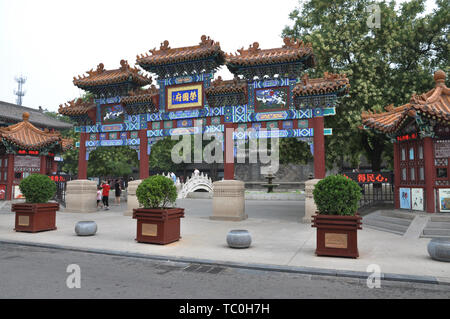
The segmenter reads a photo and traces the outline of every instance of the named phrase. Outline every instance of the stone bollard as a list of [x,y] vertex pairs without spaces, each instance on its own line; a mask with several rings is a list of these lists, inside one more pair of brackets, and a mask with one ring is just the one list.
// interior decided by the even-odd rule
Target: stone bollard
[[97,224],[93,221],[80,221],[79,223],[78,221],[75,227],[75,233],[79,236],[94,236],[97,231]]
[[450,239],[444,238],[434,238],[428,243],[427,248],[429,254],[432,259],[446,262],[450,262]]
[[251,238],[250,233],[246,230],[232,230],[227,234],[227,238],[226,238],[228,246],[232,248],[246,248],[250,247],[252,239]]
[[312,221],[312,216],[317,212],[317,208],[313,197],[313,192],[315,185],[322,179],[312,179],[305,182],[305,215],[300,222],[305,223],[311,223]]
[[87,180],[75,180],[71,181],[67,181],[67,185],[65,198],[66,200],[66,207],[63,212],[78,213],[86,213],[97,212],[96,199],[97,188],[97,184],[95,181]]
[[124,213],[125,216],[132,216],[133,214],[133,209],[139,208],[139,203],[136,195],[136,191],[139,185],[142,181],[143,180],[133,180],[128,183],[127,194],[127,209]]
[[240,221],[246,219],[248,217],[245,213],[245,186],[244,182],[235,180],[221,180],[213,183],[213,214],[209,219],[218,220],[225,220]]

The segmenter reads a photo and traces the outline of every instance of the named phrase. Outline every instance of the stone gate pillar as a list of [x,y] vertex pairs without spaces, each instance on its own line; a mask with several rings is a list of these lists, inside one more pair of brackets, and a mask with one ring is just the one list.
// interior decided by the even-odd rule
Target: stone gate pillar
[[78,180],[69,181],[67,182],[66,195],[65,194],[66,202],[66,207],[63,212],[80,213],[89,213],[97,211],[96,203],[97,183],[93,181],[85,179],[76,179]]
[[305,182],[305,215],[300,222],[305,223],[311,223],[312,217],[317,212],[317,208],[315,202],[314,203],[313,193],[315,186],[320,180],[321,179],[312,179]]

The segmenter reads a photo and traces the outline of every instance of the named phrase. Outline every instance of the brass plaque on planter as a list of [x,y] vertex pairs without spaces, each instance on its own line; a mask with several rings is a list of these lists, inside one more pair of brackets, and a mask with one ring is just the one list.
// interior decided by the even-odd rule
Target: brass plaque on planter
[[141,232],[143,236],[157,236],[157,225],[155,224],[144,224],[146,223],[142,224]]
[[333,233],[325,233],[325,247],[330,248],[346,248],[348,247],[347,240],[347,234]]
[[21,215],[23,216],[18,216],[18,225],[21,226],[29,226],[29,216],[25,216]]

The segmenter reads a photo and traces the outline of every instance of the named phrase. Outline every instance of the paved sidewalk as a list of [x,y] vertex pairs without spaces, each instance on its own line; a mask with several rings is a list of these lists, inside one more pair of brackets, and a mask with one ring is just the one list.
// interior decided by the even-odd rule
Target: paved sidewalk
[[[360,257],[356,259],[329,257],[319,257],[315,256],[316,230],[309,224],[299,223],[304,214],[304,201],[266,201],[246,200],[246,209],[249,219],[238,222],[209,220],[212,209],[212,199],[186,199],[177,201],[177,207],[185,207],[185,218],[181,220],[181,241],[166,245],[154,245],[135,242],[136,228],[136,221],[129,216],[123,215],[126,203],[119,206],[111,206],[111,210],[87,214],[66,213],[62,211],[57,213],[57,230],[31,234],[14,231],[14,213],[10,212],[10,206],[6,205],[0,208],[0,242],[14,242],[44,245],[128,255],[153,256],[159,258],[205,262],[290,271],[303,270],[312,273],[316,270],[336,275],[365,276],[367,267],[372,264],[379,265],[383,274],[397,274],[411,277],[411,281],[433,282],[435,280],[440,283],[450,284],[450,264],[433,260],[427,254],[427,245],[430,239],[424,238],[407,238],[394,234],[367,228],[358,231],[358,244]],[[252,237],[252,246],[247,249],[230,249],[226,243],[226,234],[233,229],[248,229]],[[99,229],[95,236],[87,237],[76,236],[74,229],[76,221],[95,220]]]

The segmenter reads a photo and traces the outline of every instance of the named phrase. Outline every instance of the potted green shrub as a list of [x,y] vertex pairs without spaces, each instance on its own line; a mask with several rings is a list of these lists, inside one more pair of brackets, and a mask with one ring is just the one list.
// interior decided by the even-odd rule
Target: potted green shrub
[[361,190],[357,183],[341,175],[327,176],[316,184],[313,193],[314,200],[317,207],[318,212],[313,218],[313,227],[317,228],[316,254],[319,256],[336,256],[357,258],[359,255],[357,244],[357,230],[361,228],[361,216],[357,214],[358,202],[361,197]]
[[59,210],[59,203],[53,202],[47,202],[53,197],[56,192],[56,184],[48,176],[40,174],[32,174],[21,181],[19,185],[20,190],[25,198],[25,203],[19,203],[13,204],[11,210],[16,213],[15,216],[15,231],[30,232],[37,232],[56,229],[56,211]]
[[136,196],[140,205],[142,208],[133,209],[133,218],[137,220],[137,232],[136,241],[144,243],[163,244],[167,244],[176,241],[180,239],[180,218],[184,218],[184,208],[169,207],[175,203],[177,196],[176,186],[172,180],[166,177],[159,175],[154,175],[143,180],[136,190]]

